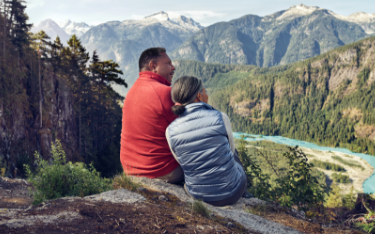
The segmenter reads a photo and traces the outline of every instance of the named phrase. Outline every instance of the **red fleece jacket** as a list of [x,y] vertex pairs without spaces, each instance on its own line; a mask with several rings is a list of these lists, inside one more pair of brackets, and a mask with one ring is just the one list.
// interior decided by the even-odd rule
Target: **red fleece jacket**
[[165,135],[166,129],[172,121],[177,118],[170,109],[174,104],[171,98],[171,91],[170,82],[158,74],[151,72],[140,72],[139,77],[133,86],[129,91],[125,99],[123,110],[120,159],[125,172],[131,175],[154,178],[166,175],[176,169],[179,164],[174,158],[170,150]]

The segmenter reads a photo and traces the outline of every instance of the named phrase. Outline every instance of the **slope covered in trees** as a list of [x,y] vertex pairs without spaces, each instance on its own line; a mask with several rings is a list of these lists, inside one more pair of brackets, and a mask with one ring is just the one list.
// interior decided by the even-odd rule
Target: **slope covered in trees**
[[121,125],[121,109],[117,102],[124,97],[119,96],[108,84],[115,83],[126,87],[126,82],[119,78],[120,71],[117,64],[110,61],[101,61],[96,53],[91,58],[75,35],[68,40],[68,46],[64,47],[58,37],[51,43],[47,42],[48,36],[42,31],[33,35],[29,31],[31,25],[27,23],[28,18],[25,12],[25,2],[18,0],[7,0],[1,5],[0,18],[0,129],[0,163],[6,166],[7,174],[13,176],[22,174],[23,164],[33,164],[33,156],[35,151],[39,151],[44,159],[50,159],[51,141],[60,140],[68,156],[68,160],[75,161],[93,162],[96,168],[107,176],[121,170],[119,159],[119,148]]
[[[221,69],[224,65],[199,63],[190,61],[178,61],[178,68],[190,75],[195,75],[202,78],[211,89],[210,101],[213,106],[225,112],[230,116],[234,130],[256,134],[273,135],[281,135],[292,138],[314,142],[325,145],[346,147],[354,151],[375,154],[375,51],[375,36],[340,48],[317,57],[285,66],[269,68],[254,68],[250,70],[244,66],[229,67],[225,70]],[[218,83],[223,82],[236,84],[226,87],[211,85],[207,82],[216,78]],[[200,67],[209,72],[196,71],[196,66]]]

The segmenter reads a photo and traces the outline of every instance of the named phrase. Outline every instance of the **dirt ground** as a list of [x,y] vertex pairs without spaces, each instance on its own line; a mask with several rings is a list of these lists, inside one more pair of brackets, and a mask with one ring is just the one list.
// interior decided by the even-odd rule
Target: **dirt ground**
[[[177,197],[167,193],[162,193],[145,189],[138,192],[147,198],[147,202],[131,204],[117,204],[101,201],[90,201],[80,198],[64,198],[48,201],[36,206],[31,206],[32,199],[27,190],[33,188],[26,181],[0,178],[0,234],[29,233],[41,234],[58,233],[173,233],[255,233],[247,231],[239,224],[229,219],[216,216],[212,214],[206,217],[192,211],[191,205],[180,201]],[[294,217],[286,212],[276,209],[268,208],[260,211],[255,210],[249,211],[255,214],[284,225],[289,226],[304,233],[322,233],[326,234],[341,233],[351,233],[356,234],[360,232],[341,226],[324,227],[320,224]],[[1,221],[13,220],[14,226],[1,225]],[[22,219],[22,226],[16,223]]]

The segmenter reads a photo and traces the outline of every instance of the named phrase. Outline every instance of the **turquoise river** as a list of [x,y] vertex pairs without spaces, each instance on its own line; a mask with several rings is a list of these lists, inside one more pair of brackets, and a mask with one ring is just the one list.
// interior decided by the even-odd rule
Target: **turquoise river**
[[[371,166],[375,168],[375,156],[364,154],[351,152],[350,150],[343,148],[338,148],[321,146],[311,143],[283,137],[279,136],[269,136],[257,135],[235,132],[233,134],[235,138],[241,138],[241,135],[250,136],[249,138],[245,138],[246,141],[253,141],[268,140],[276,143],[290,146],[294,146],[299,145],[297,146],[304,148],[308,148],[323,151],[334,151],[360,157],[367,161]],[[365,193],[375,193],[375,169],[374,172],[363,184],[363,189]]]

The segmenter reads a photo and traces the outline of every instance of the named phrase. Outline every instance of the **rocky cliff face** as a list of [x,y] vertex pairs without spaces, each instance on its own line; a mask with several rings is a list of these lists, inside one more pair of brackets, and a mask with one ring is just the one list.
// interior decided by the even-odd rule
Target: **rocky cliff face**
[[6,166],[9,176],[14,176],[21,173],[24,164],[32,164],[34,152],[39,151],[44,159],[50,159],[51,144],[57,139],[61,141],[66,152],[68,160],[76,161],[82,160],[79,156],[78,144],[77,117],[73,108],[72,97],[72,93],[59,78],[58,76],[47,70],[43,75],[44,100],[42,122],[42,126],[40,126],[40,116],[34,101],[37,95],[31,92],[27,85],[19,88],[23,92],[16,96],[10,97],[14,100],[9,100],[13,105],[5,105],[5,101],[0,99],[0,161]]

